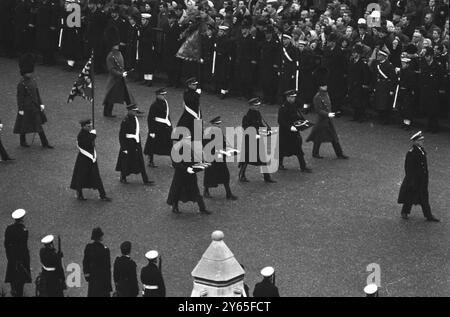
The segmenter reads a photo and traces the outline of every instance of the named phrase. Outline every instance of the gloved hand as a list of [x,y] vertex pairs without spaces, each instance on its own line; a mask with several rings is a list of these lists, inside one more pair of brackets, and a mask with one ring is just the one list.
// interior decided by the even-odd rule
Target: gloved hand
[[256,139],[259,139],[260,137],[260,135],[256,135]]
[[96,134],[96,130],[94,129],[93,128],[90,132],[90,133],[95,134]]
[[199,88],[195,91],[199,94],[203,93],[201,92],[203,91]]
[[195,173],[192,167],[188,167],[187,170],[188,173],[190,174],[194,174]]
[[291,126],[290,130],[293,132],[297,132],[298,131],[296,127],[295,126]]
[[19,115],[23,116],[24,115],[24,111],[19,111],[19,113],[18,111]]
[[155,138],[155,133],[151,133],[148,135],[152,138]]
[[122,74],[123,78],[127,77],[128,73],[129,72],[123,72]]
[[128,151],[126,150],[122,152],[125,154],[128,154]]
[[335,113],[331,112],[328,114],[329,119],[330,118],[334,118],[335,117]]
[[45,105],[40,105],[41,112],[42,111],[46,110],[45,109]]

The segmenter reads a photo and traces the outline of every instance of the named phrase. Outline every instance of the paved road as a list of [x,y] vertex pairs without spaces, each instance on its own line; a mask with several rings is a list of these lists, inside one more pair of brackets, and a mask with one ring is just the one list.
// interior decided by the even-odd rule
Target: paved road
[[[414,209],[412,219],[407,222],[401,220],[396,202],[399,186],[403,176],[404,155],[409,148],[409,134],[397,128],[349,122],[347,118],[336,119],[336,124],[345,152],[352,158],[346,162],[334,159],[331,146],[323,145],[322,153],[327,158],[319,161],[311,159],[311,143],[305,146],[306,157],[314,170],[313,174],[301,174],[294,159],[285,162],[290,171],[279,172],[274,177],[279,183],[270,185],[264,183],[256,168],[249,167],[249,184],[236,183],[237,165],[231,165],[232,188],[240,199],[235,202],[227,202],[223,189],[211,191],[215,198],[206,202],[214,214],[209,216],[199,215],[192,204],[181,205],[184,215],[174,216],[165,203],[173,171],[168,158],[156,158],[159,168],[149,171],[150,178],[156,181],[156,187],[143,187],[138,177],[130,177],[131,185],[124,186],[119,183],[119,176],[114,170],[119,149],[118,138],[120,118],[104,120],[99,99],[96,108],[98,137],[97,146],[101,171],[106,189],[115,202],[108,204],[97,201],[95,192],[85,192],[90,201],[80,203],[75,198],[75,194],[68,188],[77,151],[74,141],[79,129],[78,120],[90,116],[90,107],[83,99],[77,99],[71,104],[64,103],[77,74],[64,72],[56,68],[37,67],[36,74],[49,119],[46,129],[49,139],[57,148],[52,151],[42,150],[37,139],[31,149],[18,148],[18,137],[12,134],[16,110],[15,89],[19,76],[16,62],[0,58],[0,96],[1,100],[0,117],[5,124],[2,139],[10,154],[17,159],[13,164],[0,164],[0,231],[10,223],[10,212],[18,208],[25,208],[29,213],[27,219],[30,235],[33,277],[38,273],[39,240],[48,233],[61,234],[63,238],[66,265],[72,262],[81,263],[85,244],[89,242],[91,228],[101,226],[106,233],[105,242],[110,248],[113,257],[119,254],[119,244],[126,239],[133,242],[133,256],[140,267],[146,263],[143,254],[150,249],[159,249],[164,259],[164,274],[169,296],[188,296],[192,288],[191,272],[210,242],[210,233],[217,229],[225,231],[225,241],[237,258],[246,268],[246,281],[252,290],[259,277],[259,269],[272,264],[277,270],[277,282],[282,296],[360,296],[367,277],[366,266],[377,262],[381,268],[382,296],[450,296],[450,274],[449,253],[450,221],[448,215],[450,203],[450,134],[427,135],[426,144],[429,155],[431,179],[430,189],[433,212],[444,221],[438,225],[425,222],[419,209]],[[230,99],[222,100],[205,94],[201,101],[205,119],[221,114],[226,125],[238,126],[247,106],[244,100]],[[142,108],[147,111],[156,90],[131,83],[130,88]],[[168,89],[173,121],[178,120],[182,109],[181,90]],[[277,106],[267,106],[262,110],[268,123],[276,124]],[[68,290],[68,296],[85,296],[88,286],[83,282],[82,287]],[[103,96],[107,76],[98,76],[96,96]],[[5,274],[5,252],[0,248],[0,278]],[[125,115],[124,107],[116,107],[115,114]],[[29,285],[25,291],[31,296],[34,288]],[[142,128],[146,130],[146,121],[143,117]]]

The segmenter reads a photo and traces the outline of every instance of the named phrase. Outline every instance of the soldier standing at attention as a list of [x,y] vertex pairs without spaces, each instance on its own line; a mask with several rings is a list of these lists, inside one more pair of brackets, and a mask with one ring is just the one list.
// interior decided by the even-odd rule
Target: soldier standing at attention
[[424,137],[421,130],[410,138],[413,143],[412,147],[406,155],[405,164],[405,177],[402,183],[400,190],[398,201],[399,204],[403,204],[401,215],[403,219],[407,220],[413,205],[421,205],[423,213],[427,221],[436,222],[440,221],[432,215],[431,208],[429,202],[429,194],[428,190],[429,178],[427,159],[427,155],[424,149]]
[[273,267],[265,267],[265,268],[261,270],[261,275],[263,276],[263,280],[255,285],[254,291],[253,293],[253,297],[280,297],[279,291],[277,287],[275,285],[275,272]]
[[5,232],[4,246],[7,259],[7,268],[5,280],[5,283],[9,283],[11,287],[11,295],[14,297],[22,297],[23,295],[24,285],[31,283],[30,258],[28,246],[28,237],[29,233],[24,224],[24,218],[26,214],[26,211],[22,209],[18,209],[12,213],[12,216],[14,223],[8,226]]
[[122,255],[116,258],[114,265],[114,269],[113,274],[116,291],[118,297],[137,297],[139,293],[139,289],[137,277],[137,266],[135,262],[130,258],[131,250],[131,242],[127,241],[122,243],[120,247]]
[[[141,273],[141,281],[143,285],[143,297],[166,297],[166,290],[164,281],[161,270],[161,260],[159,255],[157,251],[153,250],[146,253],[145,256],[148,260],[148,265],[142,268]],[[159,265],[157,263],[159,258]]]
[[40,240],[43,245],[40,251],[40,258],[42,269],[41,277],[44,281],[43,286],[44,286],[43,293],[40,294],[41,297],[64,297],[64,289],[66,289],[64,270],[62,264],[63,253],[59,250],[56,250],[53,243],[54,239],[54,235],[49,235]]

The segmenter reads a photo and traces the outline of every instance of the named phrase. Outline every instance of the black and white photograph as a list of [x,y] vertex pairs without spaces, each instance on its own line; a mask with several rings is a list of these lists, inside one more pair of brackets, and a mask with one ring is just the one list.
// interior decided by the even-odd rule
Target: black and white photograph
[[449,0],[0,0],[0,234],[0,297],[149,297],[172,298],[165,306],[171,312],[278,312],[284,298],[327,297],[450,297],[450,195]]

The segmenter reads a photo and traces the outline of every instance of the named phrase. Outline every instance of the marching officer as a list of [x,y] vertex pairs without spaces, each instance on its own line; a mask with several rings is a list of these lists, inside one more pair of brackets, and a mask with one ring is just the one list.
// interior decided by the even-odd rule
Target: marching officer
[[[253,98],[248,101],[250,108],[242,120],[242,126],[245,131],[249,128],[254,129],[256,140],[256,142],[251,142],[249,137],[253,137],[252,133],[246,134],[243,140],[242,148],[245,152],[243,159],[239,164],[239,182],[249,182],[245,174],[248,165],[259,166],[264,166],[268,164],[264,161],[261,155],[260,147],[266,143],[259,139],[266,136],[260,134],[260,128],[264,128],[267,129],[267,137],[271,135],[272,133],[270,126],[264,120],[259,110],[262,103],[260,98]],[[276,181],[272,179],[270,173],[263,173],[264,181],[267,183],[276,183]],[[250,148],[250,144],[257,144],[257,148]]]
[[[198,81],[194,76],[186,80],[187,89],[183,95],[184,107],[184,111],[181,116],[178,122],[177,127],[184,127],[188,129],[192,140],[195,140],[196,138],[194,131],[195,122],[201,123],[202,115],[200,108],[200,96],[201,90],[198,89]],[[202,130],[197,132],[199,132],[198,140],[202,138]]]
[[216,91],[218,91],[221,99],[225,99],[229,92],[231,76],[231,66],[232,42],[230,38],[227,34],[229,27],[225,25],[219,25],[218,31],[215,43],[216,57],[214,67],[214,73],[213,73],[215,84]]
[[411,128],[413,112],[413,103],[414,91],[416,76],[414,70],[410,65],[411,59],[406,57],[401,57],[401,67],[399,75],[399,83],[398,98],[397,102],[399,111],[402,119],[401,125],[404,130],[410,130]]
[[69,14],[67,6],[72,3],[78,3],[78,0],[66,0],[64,4],[64,8],[61,14],[62,17],[61,22],[62,23],[60,32],[59,37],[59,46],[61,53],[66,60],[67,70],[70,71],[74,69],[76,62],[81,60],[83,56],[83,35],[81,26],[76,26],[74,25],[70,27],[68,26],[67,21]]
[[79,152],[75,165],[70,188],[77,191],[77,197],[81,202],[86,200],[83,195],[82,188],[91,188],[99,190],[100,200],[109,202],[111,200],[106,194],[100,174],[97,159],[97,155],[95,147],[96,131],[92,127],[92,121],[89,119],[80,121],[81,129],[77,138],[77,145]]
[[348,68],[348,94],[349,104],[353,109],[353,120],[361,123],[364,122],[366,115],[366,108],[367,108],[370,79],[370,71],[366,62],[362,59],[363,49],[362,45],[356,44],[353,49],[350,62]]
[[431,208],[429,202],[429,194],[428,190],[429,178],[427,159],[427,154],[424,148],[424,137],[421,131],[420,131],[411,137],[413,144],[410,150],[407,152],[405,162],[405,177],[400,188],[398,203],[403,205],[401,215],[403,219],[407,220],[413,205],[421,205],[423,213],[427,221],[433,222],[437,222],[441,221],[432,215]]
[[[153,250],[146,253],[145,256],[148,260],[147,266],[143,267],[141,271],[141,281],[143,285],[143,297],[166,297],[166,290],[164,281],[161,270],[161,259],[157,251]],[[157,262],[159,258],[159,264]]]
[[39,293],[41,297],[64,297],[64,291],[66,288],[64,270],[62,263],[63,253],[59,250],[57,251],[54,246],[54,235],[49,235],[40,240],[43,245],[40,251],[40,259],[42,268],[41,277],[44,281],[44,287],[43,292]]
[[120,244],[121,256],[116,258],[114,264],[114,268],[113,275],[116,291],[118,297],[137,297],[139,293],[139,287],[137,277],[137,266],[135,262],[130,257],[132,247],[131,242],[127,241]]
[[312,171],[307,165],[304,158],[304,153],[302,149],[302,138],[300,132],[300,126],[295,125],[300,121],[305,122],[306,120],[298,108],[296,101],[297,94],[295,90],[289,90],[284,93],[285,101],[280,108],[278,114],[278,122],[280,129],[280,150],[279,157],[280,161],[279,166],[279,170],[286,170],[283,163],[284,157],[288,157],[294,154],[297,158],[302,172],[311,173]]
[[142,13],[141,28],[139,32],[138,47],[138,53],[139,59],[138,64],[140,76],[144,78],[143,84],[149,87],[153,85],[153,77],[156,65],[155,64],[155,57],[156,59],[154,44],[154,34],[153,27],[150,22],[151,16],[149,13]]
[[280,297],[279,291],[277,287],[275,285],[275,271],[273,267],[266,267],[261,270],[261,275],[263,276],[263,280],[255,285],[254,291],[253,293],[253,297]]
[[298,81],[298,73],[297,75],[298,68],[298,49],[293,46],[292,41],[292,37],[286,34],[282,34],[282,42],[283,46],[282,51],[283,51],[281,60],[280,79],[280,91],[283,92],[294,89],[297,89],[296,84]]
[[157,167],[154,163],[154,155],[170,156],[173,142],[171,138],[172,130],[172,125],[170,117],[170,109],[166,98],[167,90],[163,88],[156,90],[156,99],[150,107],[150,109],[147,120],[149,131],[144,151],[144,154],[149,156],[149,166],[153,168]]
[[24,223],[24,218],[26,214],[26,211],[22,209],[18,209],[12,213],[12,216],[14,223],[8,226],[5,232],[4,246],[7,259],[7,265],[5,283],[9,283],[11,287],[11,295],[14,297],[22,297],[23,295],[24,285],[31,283],[30,258],[28,246],[28,238],[29,234]]
[[[226,198],[229,200],[237,200],[237,197],[232,194],[230,186],[230,174],[227,165],[226,157],[236,154],[235,150],[228,147],[225,136],[223,136],[223,141],[221,150],[214,147],[217,153],[208,153],[214,159],[212,162],[210,167],[205,170],[204,181],[204,192],[203,196],[206,198],[212,198],[208,189],[218,187],[219,184],[223,184],[226,191]],[[222,121],[220,117],[213,118],[210,122],[213,126],[204,131],[206,135],[204,137],[204,142],[214,142],[214,138],[217,136],[222,136],[223,133],[220,127]]]
[[47,123],[47,119],[44,111],[45,107],[42,103],[37,84],[33,77],[35,60],[34,62],[34,56],[30,54],[21,55],[19,62],[20,73],[22,78],[17,87],[17,93],[18,115],[17,115],[14,129],[14,133],[20,135],[20,145],[23,147],[29,147],[26,141],[26,134],[33,133],[38,133],[41,141],[42,147],[48,149],[53,149],[53,146],[50,145],[43,129],[43,124]]
[[124,120],[122,121],[119,134],[120,150],[116,167],[116,171],[121,172],[120,182],[124,184],[128,184],[126,177],[132,174],[141,174],[145,186],[153,185],[153,181],[149,181],[145,168],[144,158],[143,157],[140,133],[140,125],[137,116],[138,107],[133,104],[127,107],[128,113]]
[[313,99],[314,109],[318,118],[312,129],[311,133],[307,139],[307,142],[313,142],[313,151],[312,156],[315,158],[320,159],[324,158],[319,153],[321,144],[325,142],[330,142],[332,145],[338,159],[348,159],[348,157],[344,154],[341,146],[332,120],[335,116],[335,112],[331,112],[331,102],[327,90],[328,89],[326,77],[327,69],[319,69],[318,74],[319,90]]
[[[1,140],[1,134],[0,137],[0,162],[9,161],[15,160],[9,156],[4,147]],[[0,133],[2,132],[3,128],[3,124],[0,118]]]
[[264,102],[270,104],[275,104],[277,100],[278,75],[281,58],[280,52],[281,50],[281,44],[278,38],[275,34],[272,26],[267,26],[265,32],[265,40],[261,43],[260,58],[260,70],[262,90],[263,90]]
[[110,297],[110,293],[112,292],[111,277],[111,267],[110,250],[102,244],[104,234],[100,227],[98,227],[93,229],[91,239],[93,242],[87,245],[84,251],[83,267],[83,271],[86,281],[89,283],[88,288],[88,297]]
[[383,125],[389,123],[392,106],[392,98],[394,94],[394,87],[397,77],[393,66],[388,59],[389,53],[388,48],[384,47],[383,48],[374,50],[374,54],[376,54],[376,61],[373,63],[373,56],[369,62],[369,66],[373,68],[374,79],[375,81],[373,86],[374,94],[374,107],[378,112],[380,121]]

